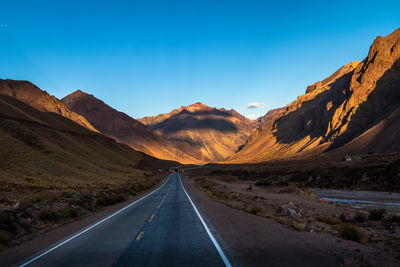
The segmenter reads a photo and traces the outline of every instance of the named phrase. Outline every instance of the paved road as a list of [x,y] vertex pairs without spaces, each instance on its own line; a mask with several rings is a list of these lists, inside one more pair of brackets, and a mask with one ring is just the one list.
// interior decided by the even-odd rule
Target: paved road
[[50,251],[47,250],[36,256],[33,261],[28,262],[28,266],[222,266],[229,265],[220,248],[197,212],[183,187],[179,173],[173,173],[168,178],[164,185],[137,202],[86,231],[79,233],[70,240],[61,242]]

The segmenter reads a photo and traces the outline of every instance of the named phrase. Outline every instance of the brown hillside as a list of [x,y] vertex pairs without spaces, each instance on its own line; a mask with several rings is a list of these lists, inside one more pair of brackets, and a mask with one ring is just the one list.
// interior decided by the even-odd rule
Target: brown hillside
[[186,145],[180,145],[181,149],[192,156],[205,162],[213,162],[223,160],[232,155],[245,143],[254,126],[253,122],[233,110],[218,109],[199,103],[194,104],[176,109],[169,113],[159,115],[155,117],[147,117],[139,120],[145,123],[172,142],[184,143]]
[[[334,150],[345,145],[358,137],[365,142],[366,138],[361,136],[371,128],[369,135],[370,140],[387,139],[400,139],[400,132],[392,127],[392,131],[381,129],[377,132],[377,126],[384,128],[388,127],[386,121],[391,121],[396,117],[394,113],[400,106],[400,29],[385,37],[377,37],[373,43],[366,58],[361,63],[353,62],[344,66],[330,77],[307,88],[307,93],[285,107],[285,110],[272,119],[268,120],[260,129],[253,133],[242,150],[228,160],[232,162],[257,162],[286,157],[314,155]],[[351,153],[358,153],[367,148],[381,152],[390,151],[398,149],[398,142],[389,142],[382,148],[371,144],[347,146],[354,149]],[[379,132],[376,137],[370,136]],[[394,115],[389,119],[390,114]]]
[[55,97],[50,95],[33,84],[27,81],[23,81],[7,80],[0,79],[0,94],[11,96],[41,111],[52,112],[63,116],[93,131],[97,131],[85,118],[80,115],[73,112],[63,103]]
[[79,90],[61,99],[70,109],[84,117],[102,133],[121,142],[125,143],[138,150],[161,159],[175,160],[184,163],[200,162],[199,161],[187,155],[160,135],[155,132],[149,127],[125,114],[114,109],[92,95],[83,92]]
[[42,234],[50,229],[72,221],[81,216],[85,216],[105,206],[115,204],[153,187],[164,177],[167,168],[178,165],[176,162],[161,161],[139,152],[124,144],[118,143],[112,139],[90,130],[58,114],[51,112],[42,112],[12,97],[0,94],[0,237],[0,251],[4,248],[18,244]]
[[100,134],[89,130],[62,116],[49,112],[42,112],[14,98],[4,95],[0,95],[0,147],[2,152],[0,156],[0,173],[2,188],[15,188],[19,186],[30,186],[34,184],[37,187],[52,188],[97,186],[110,185],[116,185],[136,179],[145,179],[144,172],[140,169],[143,160],[149,161],[145,165],[153,165],[156,170],[159,165],[158,161],[115,141]]

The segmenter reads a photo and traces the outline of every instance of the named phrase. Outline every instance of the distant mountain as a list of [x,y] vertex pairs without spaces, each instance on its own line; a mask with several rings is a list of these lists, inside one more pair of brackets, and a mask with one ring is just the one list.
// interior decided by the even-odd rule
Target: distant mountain
[[97,131],[85,118],[80,115],[76,113],[71,111],[67,106],[55,97],[50,95],[33,84],[27,81],[6,80],[0,79],[0,94],[11,96],[41,111],[55,113],[67,118],[93,131]]
[[267,114],[256,119],[256,123],[257,127],[261,127],[266,123],[269,121],[273,120],[281,116],[286,110],[286,108],[275,108],[277,109],[273,109],[267,112]]
[[198,162],[200,161],[186,154],[167,140],[147,126],[125,114],[114,109],[92,95],[83,92],[79,90],[63,98],[62,102],[66,104],[70,109],[84,117],[102,133],[119,141],[125,143],[138,150],[161,159],[166,159],[179,161],[183,163],[189,163]]
[[377,37],[370,48],[368,55],[362,62],[352,62],[344,66],[328,78],[307,87],[306,93],[290,104],[260,119],[262,126],[252,134],[243,149],[229,159],[228,162],[257,162],[275,159],[300,156],[311,156],[323,153],[356,153],[400,151],[400,122],[400,29],[385,37]]
[[171,142],[179,144],[179,147],[188,154],[204,162],[214,162],[223,160],[237,152],[246,141],[251,132],[254,127],[254,122],[251,121],[233,110],[217,109],[199,102],[188,106],[183,106],[170,112],[153,117],[146,117],[139,120],[153,129]]

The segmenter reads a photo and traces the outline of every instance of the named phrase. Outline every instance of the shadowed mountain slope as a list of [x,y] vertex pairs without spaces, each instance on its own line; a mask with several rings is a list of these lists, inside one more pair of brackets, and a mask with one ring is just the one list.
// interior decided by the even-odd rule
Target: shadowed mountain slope
[[369,129],[359,136],[348,143],[342,147],[337,148],[334,152],[344,154],[350,154],[355,151],[359,153],[364,153],[364,154],[372,152],[379,153],[391,152],[400,151],[400,139],[399,135],[400,127],[400,108],[397,108],[394,112],[377,124]]
[[152,158],[125,145],[117,142],[96,132],[91,131],[67,118],[51,112],[42,112],[12,97],[0,94],[0,150],[0,183],[4,190],[26,187],[32,189],[33,184],[35,188],[64,188],[68,187],[83,188],[90,186],[102,187],[108,185],[118,185],[131,182],[145,181],[145,172],[140,169],[142,165],[151,166],[155,169],[170,166],[177,163],[170,163],[165,166],[165,162]]
[[61,99],[73,111],[83,116],[102,133],[121,142],[125,143],[138,150],[161,159],[166,159],[179,161],[183,163],[191,163],[200,161],[181,151],[177,146],[172,144],[167,140],[147,126],[125,114],[114,109],[92,95],[83,92],[79,90]]
[[241,148],[246,141],[254,126],[253,122],[233,110],[217,109],[200,103],[196,103],[188,106],[183,106],[170,112],[153,117],[146,117],[139,120],[172,142],[186,143],[179,147],[188,154],[205,162],[210,162],[221,161],[232,155]]
[[[309,156],[327,152],[333,153],[343,151],[354,153],[360,153],[370,150],[374,152],[383,152],[399,150],[398,142],[390,142],[389,140],[400,140],[400,131],[390,125],[397,122],[398,117],[396,111],[400,106],[400,29],[385,37],[378,36],[373,43],[366,58],[361,62],[352,62],[344,66],[328,78],[309,86],[304,95],[269,117],[259,129],[252,134],[243,149],[229,159],[228,162],[257,162],[297,156]],[[349,142],[346,150],[338,150],[338,148],[345,146]]]

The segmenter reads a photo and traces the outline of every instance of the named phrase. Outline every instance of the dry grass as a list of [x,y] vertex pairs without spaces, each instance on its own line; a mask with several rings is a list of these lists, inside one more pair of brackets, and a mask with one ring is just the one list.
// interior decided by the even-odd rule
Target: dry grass
[[318,221],[324,223],[331,225],[336,225],[341,223],[341,221],[335,218],[327,216],[321,216],[317,218]]
[[336,226],[336,230],[338,231],[339,236],[340,236],[345,239],[351,240],[360,243],[365,243],[367,242],[367,238],[365,234],[361,231],[360,230],[357,226],[349,224],[345,223],[347,224],[341,224]]

